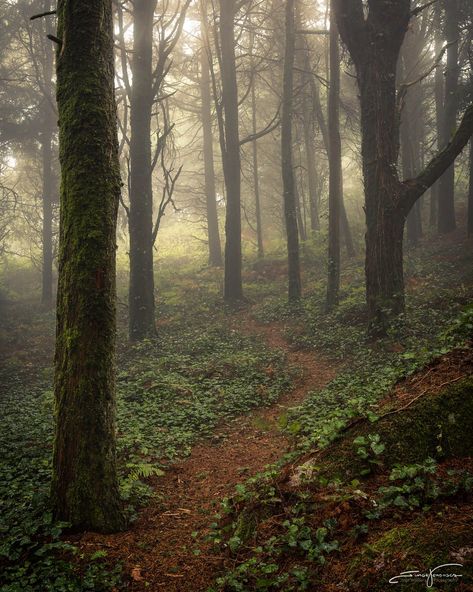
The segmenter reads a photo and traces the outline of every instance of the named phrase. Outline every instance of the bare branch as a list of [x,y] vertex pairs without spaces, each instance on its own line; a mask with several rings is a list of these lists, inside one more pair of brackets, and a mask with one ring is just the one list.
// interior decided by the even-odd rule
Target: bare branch
[[278,109],[273,119],[269,122],[267,126],[259,132],[250,135],[243,139],[239,141],[240,146],[250,142],[252,142],[270,133],[276,129],[280,124],[279,114],[280,112],[280,106]]
[[467,109],[457,130],[448,145],[435,156],[421,173],[416,178],[406,180],[402,183],[406,191],[401,195],[400,206],[406,215],[420,196],[439,179],[442,174],[450,167],[466,145],[473,134],[473,103]]
[[328,30],[323,29],[317,30],[307,30],[301,29],[303,30],[298,30],[297,29],[296,34],[309,35],[329,35],[330,31]]
[[42,13],[36,14],[30,17],[30,19],[31,21],[48,16],[57,14],[57,11],[55,10],[50,10],[52,11],[47,11]]
[[411,11],[411,17],[414,17],[421,13],[424,10],[436,3],[439,0],[431,0],[431,1],[425,4],[418,7]]

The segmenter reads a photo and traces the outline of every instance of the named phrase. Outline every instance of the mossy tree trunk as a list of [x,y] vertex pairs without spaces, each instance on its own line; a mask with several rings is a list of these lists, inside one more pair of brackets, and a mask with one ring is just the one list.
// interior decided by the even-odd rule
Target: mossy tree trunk
[[52,488],[52,500],[55,518],[69,522],[74,530],[116,531],[124,525],[120,503],[116,471],[114,359],[116,310],[115,277],[116,224],[121,182],[119,170],[114,89],[114,72],[112,0],[58,0],[58,38],[62,40],[57,53],[57,94],[60,136],[60,160],[62,170],[57,335],[55,365],[55,433]]

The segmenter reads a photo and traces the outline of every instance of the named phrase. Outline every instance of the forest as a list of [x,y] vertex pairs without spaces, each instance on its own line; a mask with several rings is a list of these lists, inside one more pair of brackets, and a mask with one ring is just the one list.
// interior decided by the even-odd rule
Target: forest
[[473,0],[0,0],[0,592],[294,592],[473,591]]

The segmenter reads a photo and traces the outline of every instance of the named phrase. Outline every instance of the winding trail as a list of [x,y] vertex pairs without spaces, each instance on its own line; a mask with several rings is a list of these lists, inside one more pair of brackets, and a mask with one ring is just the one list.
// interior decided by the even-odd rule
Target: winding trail
[[[202,544],[199,537],[207,528],[223,497],[232,493],[236,484],[263,469],[266,465],[275,461],[290,448],[290,442],[278,428],[277,418],[286,410],[301,403],[309,391],[323,387],[334,377],[333,365],[318,354],[305,351],[292,351],[283,336],[283,328],[279,325],[259,325],[246,317],[235,319],[234,328],[242,333],[261,336],[270,348],[283,350],[289,365],[300,371],[294,387],[270,407],[256,410],[220,427],[213,438],[195,446],[190,456],[181,462],[173,465],[162,478],[156,479],[156,488],[161,499],[147,507],[128,532],[108,536],[86,533],[75,542],[88,551],[106,549],[109,559],[123,562],[126,571],[131,577],[130,591],[205,592],[222,566],[224,557],[216,554],[211,545]],[[198,547],[202,550],[198,555],[192,551]],[[197,543],[193,536],[194,532],[199,532]]]

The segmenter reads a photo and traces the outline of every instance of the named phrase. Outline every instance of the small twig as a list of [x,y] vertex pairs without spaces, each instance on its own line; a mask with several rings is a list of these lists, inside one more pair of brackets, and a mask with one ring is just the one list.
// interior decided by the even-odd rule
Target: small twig
[[418,7],[411,11],[411,17],[415,17],[416,16],[421,12],[437,2],[437,0],[431,0],[431,1],[425,4]]
[[51,34],[48,34],[47,37],[49,39],[55,43],[60,47],[62,47],[62,40],[61,40],[55,36]]
[[296,34],[311,35],[329,35],[330,31],[328,30],[322,29],[320,30],[296,30]]
[[[379,417],[379,420],[391,415],[398,413],[406,409],[412,405],[416,401],[426,394],[430,389],[429,387],[423,391],[417,396],[404,406],[398,409],[389,412]],[[452,380],[444,382],[437,387],[438,390],[445,386],[449,385],[458,381],[465,377],[462,375]]]
[[30,19],[31,21],[48,16],[54,15],[58,14],[56,10],[50,10],[52,11],[47,11],[42,13],[36,14],[30,17]]

